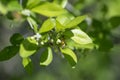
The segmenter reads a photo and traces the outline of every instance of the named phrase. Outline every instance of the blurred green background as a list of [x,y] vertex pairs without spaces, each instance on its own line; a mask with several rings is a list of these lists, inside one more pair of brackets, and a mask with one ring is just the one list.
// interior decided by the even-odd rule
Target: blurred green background
[[[32,58],[34,65],[34,71],[32,75],[28,75],[25,71],[21,63],[21,58],[17,55],[8,61],[0,62],[0,80],[120,80],[120,8],[120,0],[68,0],[69,2],[66,7],[73,15],[77,16],[83,14],[87,14],[93,22],[88,25],[84,23],[80,24],[81,29],[88,33],[93,39],[96,44],[100,45],[100,46],[99,50],[96,50],[80,51],[78,55],[79,55],[79,60],[76,66],[77,67],[73,69],[67,62],[67,61],[63,59],[59,56],[55,54],[54,53],[54,58],[53,63],[46,67],[42,67],[38,65],[38,61],[39,59],[38,55],[34,55]],[[0,50],[4,47],[10,44],[9,39],[12,34],[16,32],[18,32],[26,36],[31,34],[29,30],[25,27],[25,26],[29,25],[25,22],[21,24],[20,21],[13,21],[8,19],[0,14]],[[112,26],[108,26],[111,21]],[[0,3],[0,9],[2,8]],[[101,37],[102,34],[102,39]],[[113,42],[113,47],[112,45]]]

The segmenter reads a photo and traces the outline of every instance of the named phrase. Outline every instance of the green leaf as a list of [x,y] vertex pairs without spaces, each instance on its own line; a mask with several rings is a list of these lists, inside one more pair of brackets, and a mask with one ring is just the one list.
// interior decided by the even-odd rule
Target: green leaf
[[19,52],[21,57],[25,58],[30,56],[34,54],[36,51],[38,47],[38,42],[36,40],[29,37],[23,41],[20,45],[20,51]]
[[29,23],[31,28],[37,33],[38,31],[38,25],[35,20],[30,17],[27,18],[27,19]]
[[56,22],[56,27],[55,28],[57,32],[62,31],[64,30],[64,26],[62,25],[57,21]]
[[28,0],[26,8],[27,7],[29,9],[30,9],[40,4],[41,0]]
[[11,0],[7,6],[7,9],[10,11],[18,11],[22,10],[22,8],[18,2],[17,0]]
[[65,27],[67,23],[68,23],[75,18],[74,17],[74,16],[68,13],[61,15],[56,18],[56,27],[55,27],[57,32],[62,31],[66,29],[66,27]]
[[64,14],[59,16],[58,15],[56,19],[61,25],[66,26],[66,24],[67,24],[76,17],[74,17],[74,16],[69,13]]
[[61,47],[61,52],[62,52],[64,56],[73,67],[74,69],[74,65],[75,66],[77,62],[77,58],[75,54],[71,49],[67,48],[62,49]]
[[65,7],[67,4],[68,0],[54,0],[54,3],[56,3],[60,5],[61,7],[65,8]]
[[39,33],[41,33],[49,31],[54,28],[55,24],[55,20],[51,18],[49,19],[47,19],[42,25],[39,31]]
[[80,16],[76,17],[76,18],[72,20],[64,26],[66,27],[64,28],[71,28],[75,27],[83,21],[85,20],[86,16]]
[[23,58],[22,63],[26,71],[30,74],[32,74],[33,70],[33,66],[32,62],[30,58]]
[[28,1],[31,1],[29,0],[20,0],[20,4],[22,4],[22,7],[25,8],[26,8]]
[[72,48],[81,49],[82,48],[93,49],[95,45],[96,44],[91,43],[85,44],[79,44],[74,41],[70,39],[67,39],[66,41],[67,47]]
[[0,13],[5,14],[7,13],[7,10],[5,6],[0,2]]
[[91,39],[86,33],[79,29],[75,29],[71,30],[73,34],[74,35],[70,38],[78,44],[87,44],[92,43],[92,40]]
[[52,61],[53,60],[53,56],[52,51],[50,47],[48,47],[46,51],[45,49],[45,51],[40,57],[40,65],[44,66],[48,66]]
[[20,44],[24,39],[22,35],[18,33],[16,33],[12,35],[10,39],[11,44],[14,45],[20,45]]
[[17,46],[10,46],[6,47],[2,50],[0,52],[0,61],[3,61],[8,60],[13,57],[18,53],[19,49],[19,47]]
[[99,49],[100,51],[109,52],[113,47],[113,42],[109,39],[105,38],[107,39],[104,38],[100,40],[99,45]]
[[60,15],[66,13],[66,10],[65,10],[60,6],[54,3],[51,3],[47,2],[42,4],[41,4],[38,6],[34,7],[31,11],[38,13],[45,16],[52,17]]
[[[75,18],[73,15],[67,13],[62,15],[61,15],[56,18],[56,19],[58,22],[56,22],[57,25],[58,23],[59,22],[63,27],[64,28],[60,30],[66,29],[69,28],[74,28],[75,27],[83,21],[86,17],[87,16],[79,16]],[[55,26],[59,28],[60,26],[61,25],[56,26],[58,25]]]
[[113,29],[114,28],[115,28],[119,26],[120,24],[120,16],[117,16],[110,18],[109,22],[111,23]]

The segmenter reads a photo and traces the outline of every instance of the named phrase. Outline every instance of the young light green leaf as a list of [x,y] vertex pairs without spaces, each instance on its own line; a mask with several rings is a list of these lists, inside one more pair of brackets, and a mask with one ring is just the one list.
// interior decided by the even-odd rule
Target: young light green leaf
[[38,31],[38,26],[35,20],[30,17],[27,18],[27,19],[29,23],[31,28],[37,33]]
[[71,28],[75,27],[79,24],[84,20],[85,20],[86,16],[80,16],[76,17],[76,18],[72,20],[64,26],[66,27],[64,28]]
[[68,14],[64,14],[57,17],[56,20],[62,25],[64,29],[70,28],[74,28],[75,27],[79,24],[84,20],[86,16],[79,16],[75,18],[75,17],[70,14],[66,13]]
[[22,35],[18,33],[15,33],[15,35],[14,33],[10,39],[11,44],[12,42],[12,45],[20,45],[20,44],[24,39]]
[[30,58],[23,58],[22,63],[26,71],[30,74],[34,71],[31,70],[33,70],[33,66],[32,62]]
[[7,14],[7,9],[0,1],[0,13],[5,14]]
[[22,8],[20,4],[19,4],[17,0],[13,0],[9,1],[9,4],[7,6],[7,10],[12,11],[18,11],[22,10]]
[[74,16],[68,13],[61,15],[56,18],[56,27],[55,27],[57,32],[62,31],[66,29],[65,25],[69,23],[70,21],[74,19]]
[[62,31],[64,30],[64,26],[62,25],[56,20],[56,27],[55,28],[57,32]]
[[66,24],[67,24],[76,17],[74,17],[74,16],[69,13],[64,14],[59,16],[58,15],[56,19],[61,25],[66,26]]
[[67,47],[72,48],[81,49],[82,48],[93,49],[95,46],[96,45],[92,43],[84,44],[79,44],[74,41],[71,39],[67,39],[66,41]]
[[68,0],[54,0],[54,4],[55,3],[59,4],[62,8],[66,8],[65,7],[67,4]]
[[55,24],[55,20],[51,18],[49,19],[47,19],[42,25],[39,31],[39,33],[43,33],[49,31],[54,28]]
[[38,4],[42,1],[40,0],[28,0],[27,3],[26,7],[29,9],[30,9],[38,5],[40,5]]
[[0,52],[0,61],[3,61],[8,60],[15,56],[18,52],[19,51],[19,47],[17,46],[10,46],[6,47],[2,50]]
[[21,57],[24,58],[28,57],[34,54],[36,51],[38,47],[38,42],[36,40],[29,37],[23,41],[20,45],[20,51],[19,52]]
[[67,48],[62,49],[61,47],[61,52],[62,52],[64,56],[72,66],[73,68],[75,66],[77,62],[77,58],[75,54],[71,49]]
[[33,8],[32,9],[31,11],[38,13],[45,16],[52,17],[60,15],[66,13],[66,10],[64,9],[60,6],[58,4],[46,2],[47,3],[40,4],[40,5]]
[[46,51],[45,49],[45,51],[40,57],[40,65],[44,66],[48,66],[52,61],[53,60],[53,56],[52,51],[50,47],[48,47]]
[[78,44],[87,44],[92,43],[92,40],[91,39],[86,33],[79,29],[75,29],[71,30],[73,34],[74,35],[70,38]]

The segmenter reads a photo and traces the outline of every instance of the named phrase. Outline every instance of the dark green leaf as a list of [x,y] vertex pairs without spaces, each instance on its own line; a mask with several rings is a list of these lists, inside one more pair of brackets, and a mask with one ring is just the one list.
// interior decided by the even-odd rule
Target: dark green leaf
[[22,7],[25,8],[26,8],[27,4],[29,0],[20,0],[22,3]]
[[102,11],[105,15],[108,11],[108,6],[104,4],[103,3],[102,9]]
[[103,23],[100,21],[96,19],[93,19],[92,22],[92,26],[95,31],[100,32],[101,32],[101,31],[103,28]]
[[13,13],[9,11],[6,15],[8,19],[13,20],[14,18],[14,17]]
[[86,31],[88,29],[88,25],[87,21],[83,21],[82,23],[78,25],[81,30]]
[[17,46],[9,46],[7,47],[6,47],[2,50],[0,52],[0,61],[8,60],[13,57],[18,53],[19,49],[19,47]]
[[105,39],[100,40],[99,45],[99,50],[102,51],[106,51],[106,52],[110,51],[113,46],[113,44],[111,40],[107,39],[103,38]]
[[120,24],[120,16],[114,16],[116,17],[112,17],[109,21],[111,24],[113,29],[114,28],[115,28],[119,26]]
[[10,39],[11,44],[16,45],[20,45],[20,44],[24,39],[22,35],[18,33],[15,33],[15,35],[14,33]]
[[44,66],[48,66],[52,61],[53,60],[53,56],[52,51],[50,47],[48,47],[47,50],[44,51],[46,52],[42,53],[41,57],[40,55],[40,65]]
[[38,42],[36,40],[29,37],[23,41],[20,45],[20,49],[19,53],[20,51],[20,56],[24,58],[28,57],[34,54],[36,51],[38,47]]

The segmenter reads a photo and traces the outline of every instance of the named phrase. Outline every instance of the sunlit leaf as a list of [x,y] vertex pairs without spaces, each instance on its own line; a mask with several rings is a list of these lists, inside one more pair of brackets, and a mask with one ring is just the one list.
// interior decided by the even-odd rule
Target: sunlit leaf
[[28,0],[27,3],[26,7],[30,9],[38,5],[40,5],[38,4],[42,1],[40,0]]
[[22,63],[26,71],[30,74],[33,72],[33,66],[32,62],[30,58],[23,58]]
[[62,49],[61,47],[61,51],[70,64],[74,67],[75,66],[77,62],[77,58],[75,54],[71,49],[67,48]]
[[61,25],[66,26],[66,24],[67,24],[76,17],[74,17],[74,16],[69,13],[64,14],[59,16],[58,15],[56,19]]
[[54,3],[56,3],[60,5],[61,7],[65,8],[65,7],[67,4],[68,0],[54,0]]
[[60,6],[54,3],[47,3],[49,2],[41,4],[40,5],[33,8],[32,11],[40,14],[46,16],[51,17],[60,15],[67,12],[65,11],[67,10],[65,10]]
[[83,21],[85,20],[86,16],[79,16],[75,18],[75,17],[70,14],[63,14],[65,15],[61,15],[56,18],[57,21],[62,25],[64,29],[70,28],[74,28],[75,27]]
[[39,31],[39,33],[41,33],[49,31],[54,28],[55,24],[55,20],[53,19],[47,19],[42,25]]
[[28,57],[34,54],[36,51],[38,47],[37,43],[38,44],[36,40],[29,37],[23,41],[20,45],[20,49],[19,53],[20,51],[20,56],[24,58],[27,57]]
[[0,52],[0,61],[8,60],[13,57],[18,53],[19,49],[19,47],[17,46],[9,46],[7,47],[6,47],[2,50]]
[[70,38],[78,44],[87,44],[92,43],[92,40],[91,39],[86,33],[79,29],[75,29],[71,30],[73,34],[74,35]]
[[14,45],[20,45],[20,44],[24,39],[22,35],[18,33],[16,33],[12,35],[10,39],[10,42]]
[[64,30],[64,26],[62,26],[57,20],[56,22],[56,27],[55,28],[57,32]]
[[0,2],[0,13],[5,14],[7,13],[7,10],[5,6]]
[[65,25],[66,27],[66,23],[67,24],[72,20],[74,19],[74,16],[68,13],[61,15],[56,18],[56,27],[55,27],[57,32],[62,31],[66,29]]
[[86,16],[80,16],[76,17],[76,18],[72,20],[64,26],[67,28],[72,28],[76,26],[81,23],[81,22],[85,20]]
[[67,38],[66,43],[69,48],[74,48],[79,49],[83,48],[92,49],[95,47],[95,44],[91,43],[85,44],[79,44],[74,41],[70,39],[68,39]]
[[35,20],[30,17],[27,18],[27,19],[29,23],[31,28],[34,29],[34,30],[37,34],[38,30],[38,26]]
[[52,61],[53,60],[53,56],[52,51],[50,47],[48,47],[47,50],[44,51],[46,52],[42,53],[41,57],[40,55],[40,65],[44,66],[48,66]]

